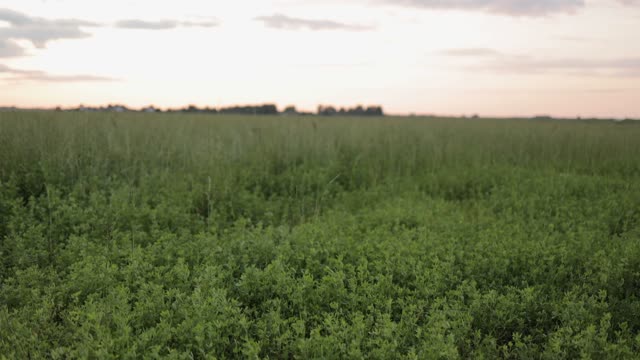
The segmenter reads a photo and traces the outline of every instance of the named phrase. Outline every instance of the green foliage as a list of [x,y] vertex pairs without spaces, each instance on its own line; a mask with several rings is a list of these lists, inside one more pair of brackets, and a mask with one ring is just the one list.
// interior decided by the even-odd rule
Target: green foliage
[[588,122],[382,118],[378,119],[131,114],[41,113],[0,113],[0,358],[229,358],[514,359],[636,359],[640,349],[640,126]]

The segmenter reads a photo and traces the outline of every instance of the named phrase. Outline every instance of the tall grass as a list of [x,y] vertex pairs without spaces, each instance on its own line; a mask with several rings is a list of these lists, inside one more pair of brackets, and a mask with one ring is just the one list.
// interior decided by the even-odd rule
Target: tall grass
[[95,113],[0,112],[0,358],[213,358],[549,358],[637,358],[640,348],[640,127],[634,123],[494,119],[265,117]]
[[506,166],[534,170],[592,174],[617,174],[634,177],[639,173],[640,126],[610,122],[548,121],[491,119],[484,120],[404,118],[359,119],[353,118],[267,117],[125,114],[0,112],[0,175],[5,178],[16,169],[39,169],[51,180],[72,182],[80,176],[88,175],[135,178],[139,173],[164,172],[214,175],[216,179],[250,172],[254,176],[265,176],[296,168],[322,169],[341,168],[343,179],[353,177],[369,183],[400,176],[424,175],[450,168],[469,169]]

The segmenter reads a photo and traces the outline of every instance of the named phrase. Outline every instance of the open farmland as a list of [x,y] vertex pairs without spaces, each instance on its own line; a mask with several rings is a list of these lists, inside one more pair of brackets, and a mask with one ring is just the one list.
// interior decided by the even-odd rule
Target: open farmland
[[636,359],[640,350],[640,124],[605,122],[399,118],[258,117],[146,114],[0,112],[0,358],[31,358],[295,358],[446,359],[465,358]]

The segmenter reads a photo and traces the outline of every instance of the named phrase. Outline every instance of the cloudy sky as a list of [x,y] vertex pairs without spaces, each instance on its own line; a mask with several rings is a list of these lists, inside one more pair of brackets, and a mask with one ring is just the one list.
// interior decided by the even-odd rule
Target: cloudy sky
[[161,1],[141,0],[0,0],[0,106],[64,106],[121,103],[136,107],[152,104],[162,107],[176,107],[190,104],[220,106],[233,104],[274,102],[282,107],[290,103],[311,111],[319,104],[347,105],[380,103],[388,113],[474,114],[503,116],[548,114],[559,116],[640,117],[640,0],[241,0],[233,1],[201,0]]

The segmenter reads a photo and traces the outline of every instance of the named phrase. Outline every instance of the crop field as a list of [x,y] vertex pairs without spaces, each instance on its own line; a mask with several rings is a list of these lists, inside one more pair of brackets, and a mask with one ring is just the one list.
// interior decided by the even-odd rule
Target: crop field
[[29,112],[0,112],[0,359],[74,358],[117,359],[152,358],[197,359],[211,358],[326,359],[635,359],[640,352],[640,125],[632,122],[495,119],[373,118]]

